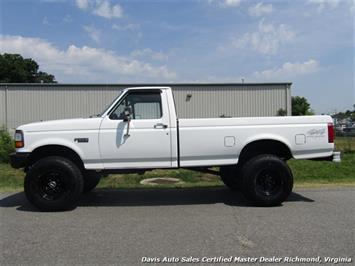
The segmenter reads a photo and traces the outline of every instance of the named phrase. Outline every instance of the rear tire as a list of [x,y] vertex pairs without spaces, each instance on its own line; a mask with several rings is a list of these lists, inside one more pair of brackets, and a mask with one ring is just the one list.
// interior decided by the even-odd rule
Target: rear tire
[[84,174],[84,184],[83,193],[87,193],[93,190],[98,184],[100,182],[101,176],[99,173],[92,171],[85,171]]
[[240,167],[236,165],[231,165],[227,166],[224,166],[220,167],[220,176],[223,183],[229,188],[234,191],[240,190],[241,186],[240,169]]
[[26,197],[34,206],[43,211],[55,211],[66,210],[75,208],[78,200],[82,193],[84,184],[81,172],[77,166],[71,161],[63,157],[55,156],[51,156],[39,160],[34,165],[30,167],[25,177],[24,188]]
[[263,154],[250,159],[249,161],[245,163],[242,169],[243,195],[250,201],[259,206],[275,206],[279,205],[287,199],[291,192],[293,187],[293,176],[291,171],[286,162],[273,155]]

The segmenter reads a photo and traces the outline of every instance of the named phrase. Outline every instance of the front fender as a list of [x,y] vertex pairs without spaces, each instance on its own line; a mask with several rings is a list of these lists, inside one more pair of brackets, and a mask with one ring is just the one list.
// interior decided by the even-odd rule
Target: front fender
[[[60,138],[54,138],[56,137],[35,140],[35,139],[30,140],[28,136],[27,141],[26,140],[26,134],[25,136],[25,147],[23,148],[16,149],[16,152],[21,153],[30,153],[34,151],[36,149],[45,146],[52,145],[56,145],[63,146],[69,148],[78,154],[78,155],[82,160],[83,158],[83,150],[72,142],[66,139]],[[28,146],[26,143],[29,143]]]

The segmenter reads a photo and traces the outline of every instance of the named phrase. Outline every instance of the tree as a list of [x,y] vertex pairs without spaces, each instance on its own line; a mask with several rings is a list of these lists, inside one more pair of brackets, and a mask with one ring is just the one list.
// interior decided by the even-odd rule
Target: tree
[[15,151],[14,146],[14,142],[13,140],[7,131],[4,127],[0,127],[0,162],[8,163],[10,160],[10,154]]
[[278,108],[277,115],[278,116],[287,116],[287,111],[285,109],[281,108],[279,110]]
[[5,53],[0,55],[0,83],[56,83],[54,75],[49,74],[45,72],[39,71],[39,65],[33,59],[29,58],[24,59],[21,55],[17,54],[9,54]]
[[295,116],[306,115],[310,115],[314,114],[314,112],[310,107],[310,105],[305,97],[295,96],[293,97],[292,98],[292,115]]

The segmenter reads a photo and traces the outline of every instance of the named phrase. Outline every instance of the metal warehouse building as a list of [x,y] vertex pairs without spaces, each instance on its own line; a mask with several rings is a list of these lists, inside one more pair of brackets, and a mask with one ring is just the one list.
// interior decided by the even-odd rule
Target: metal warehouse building
[[99,113],[114,99],[123,88],[141,86],[170,86],[173,90],[178,116],[180,118],[236,117],[271,116],[275,116],[280,108],[286,110],[288,115],[291,115],[291,83],[210,83],[202,84],[192,83],[190,84],[0,84],[0,126],[3,125],[9,129],[13,129],[22,124],[43,120],[49,120],[65,118],[84,117]]

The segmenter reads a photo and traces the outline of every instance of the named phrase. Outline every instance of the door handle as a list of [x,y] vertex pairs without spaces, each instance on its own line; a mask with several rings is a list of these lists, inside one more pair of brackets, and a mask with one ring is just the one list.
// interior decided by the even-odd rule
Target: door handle
[[161,128],[166,129],[168,126],[162,123],[156,123],[158,124],[154,125],[154,128],[157,129]]

